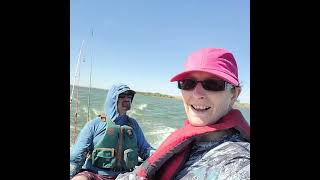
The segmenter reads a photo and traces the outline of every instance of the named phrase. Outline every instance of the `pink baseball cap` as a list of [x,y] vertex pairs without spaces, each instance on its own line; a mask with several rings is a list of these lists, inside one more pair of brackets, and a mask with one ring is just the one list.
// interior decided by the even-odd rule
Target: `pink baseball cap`
[[184,67],[185,67],[183,72],[178,74],[171,79],[170,82],[181,80],[185,78],[189,74],[193,72],[206,72],[216,76],[232,84],[232,85],[239,86],[238,75],[238,71],[237,64],[234,58],[232,53],[224,49],[220,48],[204,48],[192,53],[192,54],[188,57]]

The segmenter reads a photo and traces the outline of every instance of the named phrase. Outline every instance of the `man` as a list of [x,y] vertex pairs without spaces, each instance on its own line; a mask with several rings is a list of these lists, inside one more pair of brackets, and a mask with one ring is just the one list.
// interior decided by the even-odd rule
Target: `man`
[[131,104],[135,94],[135,91],[131,90],[126,84],[115,84],[109,89],[105,103],[105,111],[106,115],[100,115],[87,123],[81,131],[71,152],[70,161],[70,177],[74,180],[84,179],[88,180],[99,179],[115,179],[118,174],[130,171],[138,164],[138,156],[145,160],[152,153],[153,149],[146,140],[143,133],[136,120],[125,114],[131,108]]

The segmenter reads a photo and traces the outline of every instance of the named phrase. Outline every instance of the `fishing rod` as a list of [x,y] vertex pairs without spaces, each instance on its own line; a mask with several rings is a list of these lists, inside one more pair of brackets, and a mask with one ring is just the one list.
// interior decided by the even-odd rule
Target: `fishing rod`
[[78,57],[76,68],[74,79],[71,93],[70,100],[70,111],[71,109],[71,104],[73,100],[73,95],[75,83],[79,69],[79,67],[81,56],[82,49],[83,47],[84,41],[83,39],[81,46]]
[[77,78],[77,90],[76,105],[74,117],[74,144],[76,140],[77,123],[78,111],[79,92],[79,88],[80,72],[80,62],[82,50],[84,42],[84,40],[83,39],[81,46],[78,57],[76,68],[73,84],[70,99],[70,112],[71,110],[73,98],[74,88]]
[[[92,55],[93,57],[93,52],[92,52],[90,67],[90,81],[89,86],[88,101],[88,110],[87,119],[87,123],[90,119],[90,102],[91,88],[92,71],[92,63],[93,59]],[[93,30],[91,30],[92,34],[91,32],[92,38],[93,40]]]
[[[70,100],[70,109],[71,111],[71,106],[73,99],[74,88],[76,79],[77,79],[77,94],[75,99],[76,101],[76,107],[74,115],[74,143],[76,142],[77,130],[78,113],[79,105],[79,91],[80,83],[79,85],[80,79],[80,63],[82,52],[84,41],[83,39],[79,53],[77,64],[76,72],[75,73],[73,85]],[[92,63],[93,59],[91,56],[90,73],[90,81],[88,97],[88,109],[87,122],[89,121],[90,115],[90,99],[91,91],[92,67]],[[92,39],[93,37],[93,29],[92,31]],[[85,62],[85,60],[82,61]]]
[[76,101],[76,109],[74,115],[74,145],[76,141],[77,131],[77,123],[78,111],[79,95],[80,84],[79,86],[80,79],[80,69],[78,72],[77,90]]

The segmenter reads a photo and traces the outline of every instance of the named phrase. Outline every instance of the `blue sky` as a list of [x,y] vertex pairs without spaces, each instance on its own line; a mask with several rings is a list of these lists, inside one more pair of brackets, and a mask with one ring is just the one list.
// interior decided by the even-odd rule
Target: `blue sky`
[[239,98],[240,102],[250,102],[250,6],[249,0],[225,0],[221,1],[207,0],[163,0],[159,1],[143,0],[71,0],[70,19],[70,84],[73,84],[78,56],[82,41],[84,40],[84,46],[82,52],[83,58],[80,64],[80,86],[89,86],[90,64],[92,60],[92,87],[108,89],[115,83],[120,82],[128,84],[134,90],[146,92],[157,92],[172,95],[180,95],[180,90],[176,87],[176,83],[170,83],[170,78],[183,70],[183,66],[187,56],[192,52],[204,47],[215,47],[226,48],[234,54],[238,64],[240,82],[243,88]]

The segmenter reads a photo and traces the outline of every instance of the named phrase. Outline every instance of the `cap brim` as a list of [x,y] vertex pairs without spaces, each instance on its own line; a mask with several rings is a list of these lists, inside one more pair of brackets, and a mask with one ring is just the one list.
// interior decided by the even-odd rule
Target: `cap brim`
[[185,71],[181,73],[178,74],[172,78],[171,78],[170,82],[178,81],[183,79],[189,74],[193,72],[206,72],[215,76],[219,77],[219,78],[228,82],[236,86],[238,86],[239,85],[238,80],[231,76],[223,72],[217,70],[209,69],[208,70],[204,69],[192,69],[194,70]]
[[129,94],[133,94],[137,93],[133,90],[129,89],[129,90],[122,92],[124,93]]

